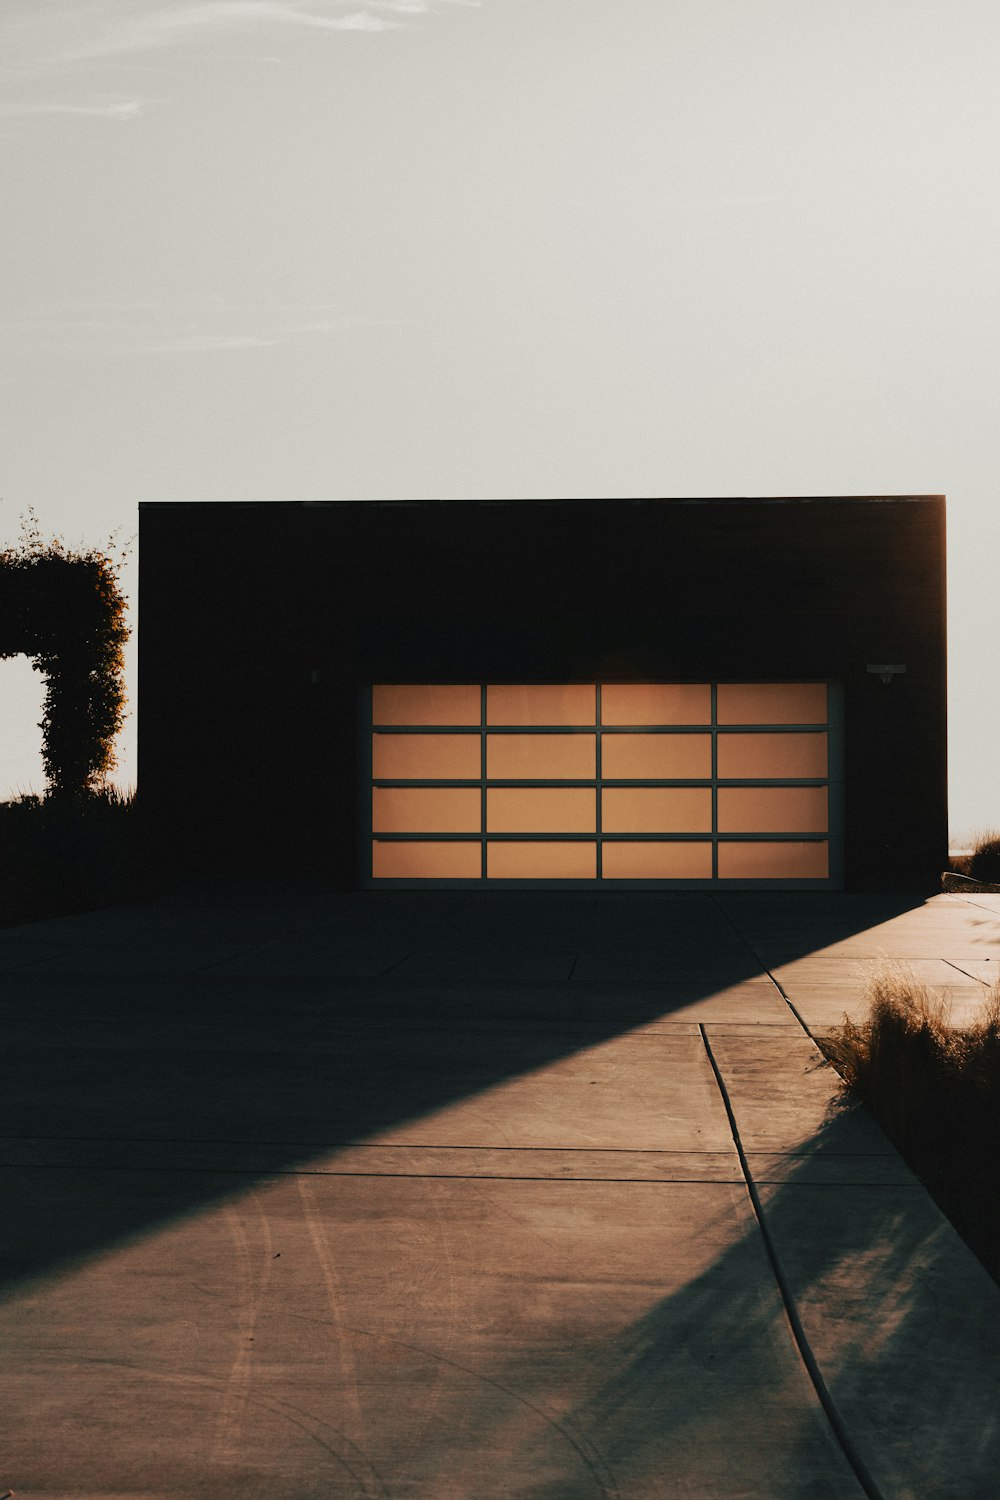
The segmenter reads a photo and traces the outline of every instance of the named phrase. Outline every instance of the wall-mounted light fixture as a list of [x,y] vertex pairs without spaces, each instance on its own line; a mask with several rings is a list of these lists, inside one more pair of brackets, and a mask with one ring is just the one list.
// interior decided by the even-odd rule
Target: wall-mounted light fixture
[[889,685],[895,676],[905,674],[907,669],[905,664],[868,664],[866,671],[870,674],[878,675],[883,684]]

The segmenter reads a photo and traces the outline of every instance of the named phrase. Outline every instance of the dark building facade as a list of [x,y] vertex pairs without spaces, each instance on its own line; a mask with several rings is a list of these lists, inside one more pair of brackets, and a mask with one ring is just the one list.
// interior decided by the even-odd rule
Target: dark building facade
[[945,505],[940,495],[849,498],[475,501],[300,504],[157,504],[140,506],[139,796],[154,860],[181,869],[329,882],[346,887],[565,885],[599,888],[932,889],[947,860]]

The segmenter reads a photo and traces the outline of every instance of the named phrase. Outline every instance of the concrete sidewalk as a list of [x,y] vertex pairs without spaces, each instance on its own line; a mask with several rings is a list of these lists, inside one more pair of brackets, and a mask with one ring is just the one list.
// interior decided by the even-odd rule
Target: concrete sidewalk
[[319,895],[162,902],[0,931],[4,1056],[0,1485],[24,1500],[187,1497],[209,1500],[591,1500],[812,1500],[821,1497],[992,1500],[1000,1491],[1000,1294],[866,1115],[836,1107],[835,1079],[808,1036],[858,1009],[865,973],[885,955],[904,959],[962,1013],[973,1014],[1000,959],[1000,897],[871,898],[828,895],[629,895],[625,893]]

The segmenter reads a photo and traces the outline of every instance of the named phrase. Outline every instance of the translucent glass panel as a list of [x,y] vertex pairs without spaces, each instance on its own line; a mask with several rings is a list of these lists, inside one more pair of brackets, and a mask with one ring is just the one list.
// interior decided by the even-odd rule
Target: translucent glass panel
[[640,787],[614,788],[604,787],[602,794],[602,830],[609,833],[630,832],[665,833],[712,832],[712,788],[656,788]]
[[718,774],[720,778],[825,778],[828,770],[827,737],[826,733],[727,733],[718,735]]
[[820,833],[828,830],[828,790],[826,786],[809,787],[719,787],[718,792],[718,829],[720,833],[731,832],[762,833]]
[[636,734],[606,734],[602,736],[602,774],[604,779],[710,779],[712,769],[711,736],[691,734]]
[[375,685],[372,689],[372,724],[401,725],[479,725],[481,721],[481,690],[479,685],[434,684],[430,685]]
[[372,794],[372,833],[476,833],[480,832],[481,796],[479,788],[374,787]]
[[378,779],[435,779],[448,780],[479,779],[481,772],[481,741],[479,733],[460,735],[383,734],[375,733],[372,740],[373,778]]
[[495,779],[594,779],[596,772],[596,736],[583,734],[507,734],[487,736],[487,778]]
[[408,879],[479,879],[481,875],[481,846],[479,842],[435,842],[409,841],[389,842],[375,840],[372,851],[373,875],[377,878]]
[[583,833],[596,831],[596,794],[594,788],[491,788],[487,790],[487,831],[493,833]]
[[711,723],[711,688],[709,684],[604,684],[602,688],[601,721],[607,725],[670,725],[707,724]]
[[604,841],[602,848],[602,865],[604,879],[709,879],[712,875],[712,844],[708,842],[658,842],[654,841],[632,842]]
[[829,875],[829,846],[826,841],[804,842],[785,841],[781,842],[751,841],[732,842],[720,841],[718,848],[718,874],[723,879],[827,879]]
[[827,719],[827,686],[821,683],[787,684],[760,683],[754,684],[720,684],[717,688],[717,715],[719,724],[795,724],[825,723]]
[[587,842],[528,842],[507,841],[487,844],[487,877],[498,879],[596,879],[596,844]]
[[504,685],[487,687],[487,724],[500,726],[524,726],[593,725],[596,721],[596,686],[592,684],[569,684],[565,685]]

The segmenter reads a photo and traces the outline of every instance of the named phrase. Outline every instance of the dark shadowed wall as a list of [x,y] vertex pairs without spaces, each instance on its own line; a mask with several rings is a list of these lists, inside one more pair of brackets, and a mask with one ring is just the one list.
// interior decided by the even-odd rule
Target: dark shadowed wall
[[[847,889],[932,889],[947,858],[944,507],[943,496],[754,500],[475,501],[302,504],[157,504],[140,506],[139,793],[155,860],[180,870],[316,877],[349,887],[355,879],[359,693],[373,681],[765,680],[823,678],[843,685],[845,761],[845,869]],[[906,674],[886,686],[866,668],[875,663],[906,664]]]

